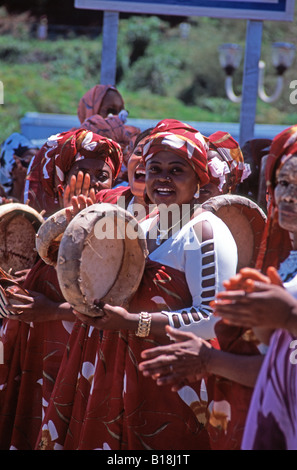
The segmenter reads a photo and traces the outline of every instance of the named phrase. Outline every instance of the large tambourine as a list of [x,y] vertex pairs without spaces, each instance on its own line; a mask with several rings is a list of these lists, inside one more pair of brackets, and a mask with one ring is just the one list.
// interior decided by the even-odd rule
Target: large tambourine
[[37,253],[35,245],[35,238],[38,230],[44,221],[43,217],[36,210],[25,204],[17,203],[8,203],[0,206],[0,266],[5,272],[13,274],[20,271],[32,268],[37,258]]
[[59,284],[64,297],[72,306],[76,310],[89,316],[98,316],[98,302],[127,307],[131,298],[135,293],[140,283],[143,274],[147,252],[145,236],[136,219],[127,211],[115,205],[107,203],[98,203],[84,209],[74,217],[67,227],[60,242],[56,267]]
[[66,216],[66,210],[65,208],[58,211],[47,218],[41,226],[38,231],[36,235],[36,248],[39,255],[45,263],[56,267],[59,246],[64,232],[68,224]]
[[237,245],[238,253],[238,263],[237,270],[246,267],[255,267],[256,260],[258,255],[264,229],[266,222],[266,216],[262,209],[254,202],[248,198],[240,195],[227,194],[213,197],[201,205],[203,208],[212,212],[222,220],[228,227]]

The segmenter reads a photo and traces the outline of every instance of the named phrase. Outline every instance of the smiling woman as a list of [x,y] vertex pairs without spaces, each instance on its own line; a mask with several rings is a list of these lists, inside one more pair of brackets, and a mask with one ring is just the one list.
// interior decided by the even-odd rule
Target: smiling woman
[[145,218],[148,213],[149,207],[145,199],[145,167],[142,158],[142,150],[144,145],[149,138],[149,135],[152,129],[150,128],[142,132],[136,137],[134,145],[129,157],[127,165],[129,187],[119,185],[111,189],[101,190],[96,197],[96,202],[107,202],[113,204],[117,204],[126,209],[138,220]]
[[[142,151],[145,167],[147,197],[159,208],[142,222],[141,226],[146,236],[149,253],[140,285],[127,310],[119,306],[103,305],[98,318],[76,313],[78,319],[90,329],[75,327],[69,341],[70,353],[64,356],[50,404],[45,414],[38,448],[89,449],[104,448],[128,450],[208,449],[209,445],[204,416],[203,392],[200,381],[174,395],[169,388],[161,393],[155,383],[145,378],[138,369],[142,351],[154,344],[168,344],[169,340],[163,327],[169,323],[177,328],[193,331],[207,339],[213,339],[215,321],[209,303],[222,287],[223,280],[236,273],[237,251],[233,237],[224,223],[213,214],[196,207],[197,184],[202,186],[208,182],[206,142],[197,130],[183,123],[173,120],[163,120],[146,139]],[[158,245],[157,236],[160,222],[163,217],[169,229]],[[102,340],[96,344],[95,355],[91,332],[102,330]],[[92,388],[85,378],[85,365],[92,363]],[[137,182],[136,164],[131,166],[135,187]],[[188,209],[187,217],[182,217],[183,205]],[[178,218],[176,228],[170,225],[174,217]]]
[[149,139],[149,135],[153,128],[148,128],[136,137],[134,148],[132,151],[127,164],[128,176],[128,180],[131,191],[134,197],[136,203],[145,204],[144,200],[145,196],[145,168],[144,163],[142,159],[142,154],[143,148],[145,144]]
[[[149,198],[158,208],[158,215],[153,215],[142,224],[147,229],[147,241],[150,254],[150,259],[186,273],[187,285],[191,292],[192,302],[188,309],[185,304],[181,310],[175,310],[174,314],[165,311],[161,313],[168,317],[169,323],[176,327],[191,329],[206,339],[214,338],[213,321],[208,304],[220,284],[220,277],[226,275],[225,269],[236,269],[237,252],[234,240],[226,226],[216,217],[212,218],[212,214],[206,211],[201,210],[198,203],[199,189],[208,183],[209,177],[206,164],[207,152],[207,145],[202,135],[195,129],[178,121],[169,119],[162,121],[157,125],[143,149],[143,157],[146,164],[146,191]],[[220,248],[219,235],[226,245],[229,258],[224,258]],[[216,271],[214,264],[221,267],[220,272]],[[154,317],[150,328],[154,329]],[[198,274],[201,282],[196,282]]]
[[148,197],[158,205],[163,203],[167,206],[171,203],[180,205],[189,203],[193,197],[199,184],[198,176],[187,162],[181,157],[173,152],[168,151],[157,153],[154,157],[149,160],[146,167],[146,188]]

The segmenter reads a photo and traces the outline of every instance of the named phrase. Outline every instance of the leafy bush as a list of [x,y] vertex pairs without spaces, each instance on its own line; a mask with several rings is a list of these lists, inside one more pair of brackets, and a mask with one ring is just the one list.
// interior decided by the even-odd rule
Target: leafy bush
[[[160,119],[166,116],[186,120],[235,122],[239,120],[240,105],[232,103],[225,97],[224,74],[219,65],[218,56],[218,46],[225,42],[234,42],[245,46],[245,22],[204,18],[190,18],[181,25],[171,27],[165,20],[155,17],[137,15],[120,21],[118,43],[117,86],[123,95],[129,111],[130,117]],[[100,82],[101,35],[92,40],[82,36],[71,38],[39,41],[23,31],[18,37],[17,30],[12,28],[13,34],[7,34],[4,29],[0,37],[0,80],[4,83],[5,104],[0,106],[0,140],[19,128],[19,122],[25,113],[30,111],[55,113],[76,114],[79,99],[90,88]],[[281,98],[271,106],[259,101],[257,109],[257,123],[287,124],[297,122],[296,106],[289,103],[289,82],[296,79],[294,65],[285,75],[285,86]],[[265,87],[270,94],[275,85],[275,76],[270,57],[270,43],[276,41],[287,41],[297,44],[294,24],[266,22],[263,29],[262,57],[267,63]],[[234,76],[234,88],[236,93],[241,93],[242,65]]]

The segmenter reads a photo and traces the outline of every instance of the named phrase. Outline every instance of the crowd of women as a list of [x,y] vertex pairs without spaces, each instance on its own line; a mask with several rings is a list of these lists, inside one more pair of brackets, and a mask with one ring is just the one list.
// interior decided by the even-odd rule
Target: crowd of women
[[4,360],[0,367],[0,448],[22,450],[182,450],[297,449],[295,408],[296,391],[296,349],[297,281],[297,126],[290,127],[274,138],[267,152],[266,171],[267,195],[264,208],[267,218],[255,265],[238,269],[239,248],[227,223],[202,204],[223,194],[241,195],[242,182],[254,177],[236,140],[224,130],[205,136],[188,124],[170,118],[161,120],[156,126],[143,132],[127,124],[124,100],[115,87],[96,85],[83,96],[78,105],[80,127],[49,137],[39,150],[21,134],[13,134],[2,144],[0,175],[2,203],[17,201],[31,206],[47,218],[62,208],[66,208],[69,221],[85,207],[106,202],[115,205],[124,200],[125,210],[137,218],[146,238],[148,254],[142,279],[127,307],[98,303],[97,316],[78,313],[63,297],[55,267],[38,258],[34,266],[23,276],[14,275],[13,281],[20,288],[9,294],[10,314],[1,322],[1,339],[4,349]]

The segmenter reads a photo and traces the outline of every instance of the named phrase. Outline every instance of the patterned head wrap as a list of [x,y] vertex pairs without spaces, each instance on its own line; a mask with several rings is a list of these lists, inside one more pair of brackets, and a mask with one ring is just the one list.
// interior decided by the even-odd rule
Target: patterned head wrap
[[121,146],[123,153],[128,153],[134,142],[136,137],[140,133],[140,129],[132,126],[126,126],[118,116],[113,116],[105,118],[97,114],[87,118],[82,124],[80,128],[84,128],[102,136],[107,137],[118,143]]
[[286,129],[276,136],[272,141],[269,153],[266,164],[266,169],[265,174],[267,187],[269,195],[271,199],[270,203],[275,204],[274,199],[274,188],[275,190],[277,176],[284,163],[289,159],[292,155],[297,154],[297,124]]
[[0,157],[0,183],[4,188],[6,192],[9,192],[12,186],[12,180],[11,171],[15,162],[14,156],[17,156],[21,161],[24,154],[29,150],[39,148],[23,135],[18,133],[13,133],[3,142],[1,146]]
[[84,158],[91,158],[105,161],[112,171],[113,178],[116,178],[121,168],[123,156],[120,145],[108,138],[99,135],[84,129],[77,129],[79,130],[63,132],[59,134],[51,136],[32,160],[27,175],[27,182],[25,190],[25,199],[28,197],[29,204],[36,208],[40,198],[43,203],[42,209],[46,210],[53,207],[57,208],[59,187],[64,185],[68,173],[75,162]]
[[276,186],[277,176],[284,163],[295,154],[297,154],[297,124],[284,130],[273,139],[267,159],[266,166],[266,171],[265,175],[268,193],[268,197],[267,208],[268,208],[267,221],[257,263],[257,267],[265,273],[268,266],[274,266],[278,268],[281,262],[286,259],[292,247],[288,232],[280,227],[278,221],[278,209],[275,203],[274,192]]
[[143,156],[145,163],[157,153],[163,151],[172,151],[186,160],[190,165],[198,176],[200,182],[200,186],[203,186],[209,182],[209,178],[207,166],[207,151],[208,147],[204,138],[200,132],[189,125],[173,119],[167,119],[160,121],[150,134],[150,138],[143,148]]
[[210,176],[210,182],[218,186],[221,192],[226,180],[226,175],[229,174],[228,183],[228,188],[231,192],[235,190],[238,184],[248,177],[251,172],[250,165],[244,163],[244,160],[242,152],[238,143],[228,132],[218,131],[209,136],[207,139],[209,144],[209,150],[214,150],[220,155],[221,159],[217,157],[208,160],[208,165]]
[[103,100],[108,90],[112,90],[118,93],[122,97],[118,90],[114,86],[110,85],[95,85],[83,95],[79,102],[77,114],[79,119],[81,123],[86,119],[99,113],[100,108]]

